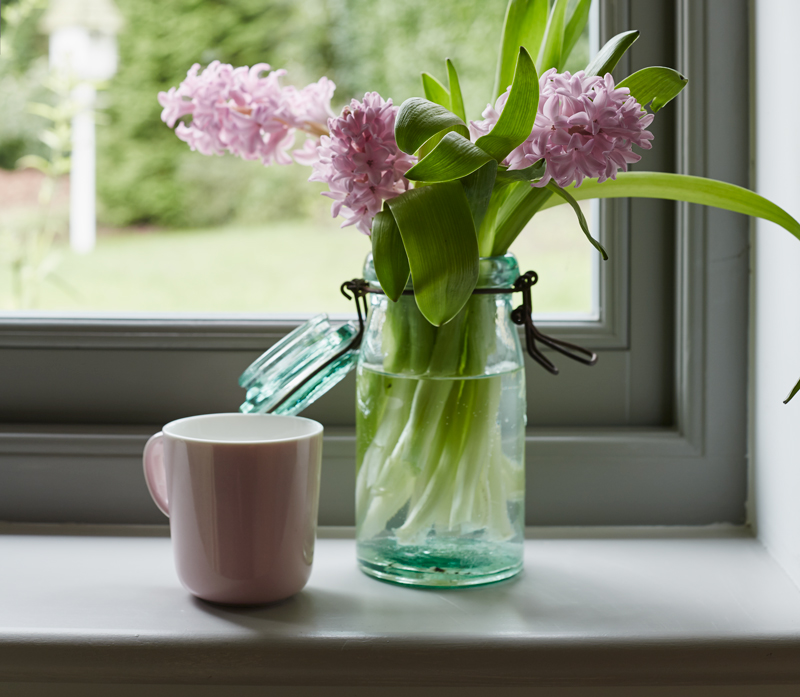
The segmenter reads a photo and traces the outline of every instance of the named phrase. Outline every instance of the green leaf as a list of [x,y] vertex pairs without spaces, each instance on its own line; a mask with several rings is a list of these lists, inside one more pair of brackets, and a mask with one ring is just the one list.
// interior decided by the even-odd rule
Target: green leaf
[[399,229],[408,258],[417,304],[421,312],[432,325],[439,326],[456,316],[469,299],[478,279],[478,250],[477,239],[467,198],[460,182],[447,182],[410,190],[386,202]]
[[543,157],[527,168],[517,170],[503,170],[499,172],[497,176],[498,180],[507,181],[526,181],[528,182],[541,179],[544,175],[546,168],[546,163]]
[[538,55],[547,22],[548,12],[548,0],[510,0],[508,4],[502,34],[492,102],[512,84],[519,47],[525,47],[531,55]]
[[589,13],[592,0],[579,0],[570,18],[567,23],[564,34],[562,53],[562,58],[560,65],[562,68],[583,32],[589,17]]
[[498,121],[490,133],[481,137],[476,141],[476,145],[487,152],[500,162],[515,148],[527,139],[531,133],[538,108],[539,96],[538,76],[530,56],[524,47],[520,47],[513,84],[507,101]]
[[469,130],[462,120],[457,116],[443,107],[428,100],[417,98],[411,98],[403,102],[397,114],[395,124],[395,138],[399,148],[408,154],[414,154],[424,144],[432,138],[438,136],[439,141],[446,133],[454,131],[469,139]]
[[451,101],[450,94],[444,86],[434,77],[424,71],[421,75],[425,97],[430,101],[440,105],[446,109],[451,110]]
[[536,63],[541,74],[553,67],[560,69],[562,58],[565,22],[565,16],[568,0],[555,0],[548,21],[543,43],[540,49]]
[[651,109],[655,113],[677,96],[688,83],[688,79],[678,72],[670,68],[662,67],[650,67],[637,71],[617,84],[616,88],[628,87],[631,94],[643,108],[652,101]]
[[[780,225],[800,240],[800,223],[780,207],[750,190],[728,183],[694,176],[668,173],[642,172],[619,172],[616,179],[599,183],[595,180],[584,180],[580,187],[569,189],[576,200],[600,198],[641,197],[681,201],[711,206],[765,219]],[[558,204],[551,201],[541,207],[545,209]]]
[[603,76],[607,73],[611,73],[624,54],[639,37],[639,32],[635,30],[621,33],[613,37],[606,43],[587,67],[585,71],[587,76]]
[[371,239],[375,270],[382,288],[388,297],[395,302],[400,298],[409,278],[410,270],[407,256],[400,233],[392,214],[387,208],[376,215],[373,221]]
[[496,179],[487,208],[478,231],[478,243],[481,256],[494,256],[493,252],[497,230],[498,216],[510,194],[518,183],[505,180]]
[[798,381],[787,397],[784,401],[784,404],[786,404],[796,395],[799,390],[800,392],[800,381]]
[[473,173],[489,161],[496,162],[493,157],[459,134],[454,132],[446,134],[432,150],[414,166],[406,172],[405,176],[410,180],[434,183],[450,181],[461,178]]
[[466,122],[466,114],[460,84],[455,66],[448,57],[446,63],[448,75],[448,81],[450,93],[450,109],[454,114]]
[[565,200],[573,209],[577,217],[582,230],[589,241],[600,253],[605,261],[608,259],[608,254],[599,242],[591,235],[588,224],[578,203],[574,197],[568,192],[551,181],[546,187]]
[[[493,193],[498,167],[497,162],[491,158],[488,162],[468,176],[460,180],[466,194],[474,224],[475,230],[480,230],[484,218],[488,210]],[[483,249],[479,249],[480,255],[485,256],[490,255],[488,250],[485,255]],[[479,248],[482,243],[479,238]]]
[[[543,187],[532,187],[526,182],[511,183],[501,200],[495,219],[495,230],[491,256],[495,256],[505,254],[513,242],[532,218],[552,196],[552,192]],[[490,207],[489,214],[493,213]]]

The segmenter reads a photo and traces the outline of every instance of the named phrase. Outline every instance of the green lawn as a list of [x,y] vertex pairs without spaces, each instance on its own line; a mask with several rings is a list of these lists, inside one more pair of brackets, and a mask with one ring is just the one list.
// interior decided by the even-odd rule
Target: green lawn
[[[351,304],[338,294],[340,282],[361,275],[361,265],[369,247],[369,239],[351,228],[340,230],[334,220],[281,222],[256,227],[230,226],[202,230],[150,231],[127,229],[100,234],[95,252],[84,256],[74,254],[63,244],[55,249],[60,256],[55,272],[58,282],[46,281],[41,285],[39,309],[50,310],[176,312],[258,312],[288,314],[351,311]],[[542,279],[533,292],[536,312],[559,313],[589,312],[591,308],[591,249],[574,221],[573,213],[561,206],[536,217],[535,229],[527,229],[513,246],[523,270],[534,268]],[[0,309],[12,308],[9,267],[6,263],[0,269]]]

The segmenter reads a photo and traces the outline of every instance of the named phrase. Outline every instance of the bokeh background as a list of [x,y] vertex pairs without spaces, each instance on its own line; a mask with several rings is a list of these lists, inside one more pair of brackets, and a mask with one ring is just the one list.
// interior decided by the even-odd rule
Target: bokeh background
[[[265,167],[231,157],[205,157],[188,149],[161,120],[157,93],[181,82],[191,64],[216,60],[240,66],[263,62],[289,71],[284,83],[302,86],[325,74],[337,84],[333,111],[373,90],[399,104],[408,97],[423,95],[419,75],[423,70],[445,80],[444,59],[450,56],[459,71],[468,117],[477,120],[491,96],[506,0],[402,0],[113,0],[125,21],[118,36],[119,65],[116,74],[98,91],[97,136],[98,245],[89,255],[74,254],[67,243],[69,174],[52,173],[49,177],[30,167],[31,155],[53,161],[55,145],[68,163],[69,89],[55,80],[47,65],[48,39],[41,26],[48,0],[3,0],[0,38],[0,311],[203,313],[257,312],[286,316],[351,310],[337,290],[342,280],[358,276],[370,239],[330,218],[329,200],[319,195],[324,186],[306,182],[311,170],[298,165]],[[537,311],[567,316],[592,312],[592,252],[570,212],[561,207],[538,216],[512,248],[525,268],[535,268],[542,278],[534,296]],[[588,37],[582,37],[566,68],[577,71],[588,62]]]

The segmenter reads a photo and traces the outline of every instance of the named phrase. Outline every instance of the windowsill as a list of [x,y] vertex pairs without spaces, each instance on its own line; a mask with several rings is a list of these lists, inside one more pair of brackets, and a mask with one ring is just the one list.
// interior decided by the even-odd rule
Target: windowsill
[[800,592],[756,540],[734,530],[534,530],[526,545],[525,571],[517,579],[487,587],[455,591],[431,591],[397,587],[367,578],[355,568],[354,543],[332,529],[321,531],[311,580],[303,592],[284,603],[258,608],[230,608],[197,601],[181,589],[173,569],[169,540],[157,529],[137,534],[78,534],[78,528],[4,525],[0,538],[0,618],[0,693],[6,683],[109,683],[356,686],[361,685],[548,686],[800,684]]

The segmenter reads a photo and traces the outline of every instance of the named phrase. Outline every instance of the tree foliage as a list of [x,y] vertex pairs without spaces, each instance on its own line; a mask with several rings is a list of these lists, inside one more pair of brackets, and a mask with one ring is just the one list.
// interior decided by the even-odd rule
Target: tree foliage
[[237,174],[192,152],[161,121],[157,93],[179,83],[194,62],[207,63],[215,59],[235,64],[250,64],[266,60],[277,52],[287,33],[294,13],[290,0],[173,0],[116,0],[126,23],[119,37],[119,70],[103,96],[105,121],[98,129],[98,191],[106,220],[117,224],[150,223],[174,225],[216,222],[229,216],[235,201],[225,192],[227,179],[238,180]]
[[46,4],[45,0],[4,0],[0,5],[0,115],[0,168],[13,169],[18,159],[27,154],[45,155],[45,149],[37,137],[45,122],[27,112],[27,104],[32,100],[46,101],[48,96],[41,83],[46,74],[47,39],[40,35],[37,28]]

